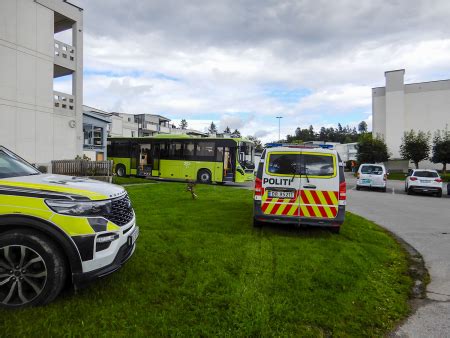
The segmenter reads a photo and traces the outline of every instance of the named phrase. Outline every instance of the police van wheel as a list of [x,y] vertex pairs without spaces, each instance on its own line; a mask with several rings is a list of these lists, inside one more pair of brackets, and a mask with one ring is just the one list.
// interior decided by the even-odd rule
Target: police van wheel
[[210,183],[211,181],[211,173],[207,170],[203,170],[205,169],[198,171],[198,176],[197,178],[200,183]]
[[263,225],[262,222],[259,221],[254,218],[253,221],[253,227],[256,228],[262,228]]
[[359,190],[357,191],[361,190],[361,187],[357,185],[356,188],[356,190]]
[[65,283],[66,275],[66,266],[64,258],[57,246],[45,236],[37,232],[29,230],[15,230],[0,234],[0,307],[12,309],[30,306],[44,305],[49,303],[57,297]]
[[116,167],[116,175],[120,177],[124,177],[126,174],[126,170],[124,165],[120,164],[119,163]]

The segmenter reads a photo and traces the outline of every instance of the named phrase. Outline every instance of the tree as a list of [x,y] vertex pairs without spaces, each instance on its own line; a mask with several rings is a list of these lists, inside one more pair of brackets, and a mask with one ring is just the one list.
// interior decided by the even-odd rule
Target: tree
[[412,161],[415,165],[418,170],[420,161],[425,160],[429,158],[430,148],[430,134],[420,131],[416,132],[413,130],[408,131],[410,132],[405,132],[402,138],[402,143],[400,146],[400,154],[403,159]]
[[373,138],[372,134],[362,134],[356,146],[357,150],[357,154],[356,156],[358,163],[375,163],[386,162],[389,158],[389,154],[388,149],[386,144],[382,138],[378,137]]
[[187,129],[188,125],[187,121],[184,119],[182,119],[180,123],[180,126],[179,127],[184,130]]
[[223,133],[227,134],[231,134],[231,131],[228,125],[223,132]]
[[237,129],[235,129],[231,134],[232,137],[236,138],[240,138],[241,136],[241,134],[239,130]]
[[441,163],[443,166],[443,173],[445,176],[447,167],[447,163],[450,163],[450,133],[446,130],[441,131],[437,131],[433,139],[432,155],[431,160],[434,163]]
[[361,121],[358,125],[358,130],[362,135],[362,133],[366,133],[368,129],[368,126],[366,122],[365,121]]
[[216,134],[217,132],[217,128],[215,124],[213,123],[215,122],[211,122],[210,127],[208,129],[209,134]]
[[261,142],[257,137],[251,136],[247,136],[247,138],[255,144],[255,152],[261,153],[263,150],[263,146]]

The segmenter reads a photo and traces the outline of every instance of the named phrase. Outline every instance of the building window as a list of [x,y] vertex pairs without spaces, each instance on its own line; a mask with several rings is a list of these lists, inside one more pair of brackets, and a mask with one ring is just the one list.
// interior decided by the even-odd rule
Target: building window
[[103,146],[103,129],[102,127],[94,126],[90,124],[83,124],[84,144],[86,146]]
[[135,137],[135,131],[131,131],[131,137]]

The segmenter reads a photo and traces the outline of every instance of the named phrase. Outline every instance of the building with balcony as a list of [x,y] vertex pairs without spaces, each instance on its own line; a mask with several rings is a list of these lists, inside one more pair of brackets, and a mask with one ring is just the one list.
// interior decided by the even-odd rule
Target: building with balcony
[[[65,159],[72,159],[83,153],[83,113],[82,109],[83,63],[83,9],[62,0],[1,0],[0,5],[0,143],[16,152],[31,162],[46,165],[52,160]],[[71,89],[66,92],[55,92],[54,87],[57,79],[64,76],[70,77]],[[55,35],[65,34],[71,38],[64,43],[55,39]]]
[[107,159],[107,143],[108,131],[112,122],[112,114],[89,106],[83,106],[83,155],[94,161],[102,161]]
[[[445,80],[406,84],[404,82],[405,69],[400,70],[390,71],[385,72],[385,87],[372,88],[372,108],[373,134],[383,137],[391,154],[391,159],[389,165],[390,169],[402,169],[406,171],[409,162],[400,160],[400,146],[405,131],[411,130],[429,132],[433,135],[437,130],[441,130],[450,127],[450,80]],[[442,169],[442,165],[435,165],[425,160],[420,166],[423,167]]]
[[108,135],[111,137],[138,137],[139,130],[137,121],[135,123],[135,117],[131,114],[119,113],[115,112],[111,114],[112,122],[109,129]]
[[134,114],[135,121],[138,125],[138,136],[140,137],[153,136],[157,134],[170,134],[172,127],[170,124],[171,120],[167,118],[160,115],[146,114]]

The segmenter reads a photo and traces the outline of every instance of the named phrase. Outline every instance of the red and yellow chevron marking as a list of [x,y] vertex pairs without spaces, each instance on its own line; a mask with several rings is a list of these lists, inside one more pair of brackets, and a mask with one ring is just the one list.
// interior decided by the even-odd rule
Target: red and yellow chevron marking
[[315,217],[322,218],[334,218],[337,216],[338,208],[338,191],[325,191],[303,190],[299,195],[298,191],[292,199],[272,198],[267,198],[267,192],[263,195],[262,202],[262,210],[264,214],[287,216]]

